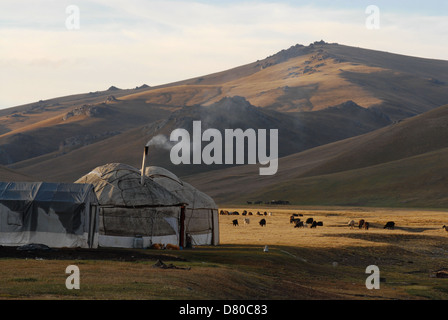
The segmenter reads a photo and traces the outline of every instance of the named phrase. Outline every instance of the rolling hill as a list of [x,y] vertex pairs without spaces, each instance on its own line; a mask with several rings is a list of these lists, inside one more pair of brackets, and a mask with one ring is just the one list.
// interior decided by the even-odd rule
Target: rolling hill
[[[48,180],[65,181],[73,181],[93,168],[106,162],[123,162],[139,167],[143,148],[154,136],[163,135],[168,139],[171,132],[177,128],[184,128],[191,132],[193,120],[201,120],[202,130],[213,128],[218,129],[224,136],[224,130],[228,128],[240,128],[244,130],[252,128],[279,129],[279,156],[285,156],[314,147],[368,132],[387,125],[390,121],[382,115],[368,110],[350,102],[324,110],[292,116],[276,111],[253,106],[248,101],[241,97],[223,98],[223,99],[209,107],[199,106],[184,107],[175,111],[166,119],[158,121],[146,126],[142,126],[125,132],[114,137],[97,142],[61,155],[58,151],[52,154],[34,158],[14,164],[14,168],[20,169],[25,173],[37,175]],[[162,166],[182,176],[213,170],[218,170],[228,167],[228,165],[207,165],[175,166],[170,161],[169,149],[157,146],[150,146],[150,160],[151,164]],[[67,173],[67,164],[71,169]]]
[[[448,98],[448,61],[419,58],[329,43],[321,41],[306,46],[296,45],[261,60],[228,70],[172,83],[150,87],[145,85],[131,89],[119,89],[113,86],[107,90],[56,98],[0,110],[0,164],[40,180],[72,182],[96,166],[113,162],[121,162],[140,167],[142,149],[152,138],[162,134],[167,138],[174,129],[183,128],[191,130],[193,120],[201,120],[203,129],[215,128],[222,132],[226,129],[279,129],[279,172],[273,177],[259,177],[258,166],[190,165],[175,166],[170,162],[168,149],[160,146],[151,146],[150,164],[163,166],[200,188],[206,190],[221,203],[244,203],[247,198],[287,197],[295,203],[324,202],[323,195],[337,204],[361,203],[424,203],[424,199],[412,202],[408,196],[374,201],[364,194],[375,196],[376,191],[354,182],[359,174],[373,179],[378,174],[386,185],[393,186],[387,167],[397,161],[410,178],[417,165],[443,158],[443,149],[448,147],[445,127]],[[362,193],[358,198],[342,200],[342,195],[350,195],[344,176]],[[326,184],[331,192],[319,192]],[[410,180],[403,179],[403,183],[410,188]]]
[[[447,187],[448,171],[446,164],[448,153],[448,104],[426,113],[366,134],[321,146],[279,159],[279,170],[275,176],[267,177],[257,176],[257,166],[244,166],[183,178],[199,188],[208,188],[209,192],[219,203],[243,203],[254,200],[269,201],[275,199],[289,200],[293,204],[305,204],[360,205],[442,207],[448,205]],[[239,190],[236,185],[244,186],[244,193]]]

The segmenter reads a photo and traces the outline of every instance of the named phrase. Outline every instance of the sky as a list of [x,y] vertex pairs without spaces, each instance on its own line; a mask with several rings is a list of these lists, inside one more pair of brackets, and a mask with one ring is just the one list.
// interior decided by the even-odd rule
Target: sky
[[[409,1],[359,0],[278,1],[256,0],[243,1],[227,0],[129,0],[125,1],[111,0],[0,0],[0,109],[73,94],[105,90],[113,85],[122,89],[134,88],[143,84],[154,86],[205,75],[260,60],[296,44],[306,45],[319,40],[329,42],[420,57],[448,60],[448,0]],[[367,10],[373,4],[375,11]]]

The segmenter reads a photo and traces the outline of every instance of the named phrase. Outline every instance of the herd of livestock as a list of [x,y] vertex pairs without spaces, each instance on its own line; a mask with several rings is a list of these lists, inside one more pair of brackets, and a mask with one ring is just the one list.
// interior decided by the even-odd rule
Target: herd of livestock
[[[319,226],[323,226],[323,222],[315,220],[311,217],[305,219],[301,213],[295,213],[290,216],[289,221],[295,228],[316,228]],[[262,216],[272,216],[272,212],[266,212],[266,211],[262,213],[259,211],[255,214],[249,211],[245,210],[241,214],[243,216],[245,216],[243,220],[244,224],[246,225],[250,223],[250,218],[246,216],[261,216],[263,217],[259,222],[260,226],[265,227],[267,222],[265,218]],[[364,219],[360,219],[357,223],[355,220],[350,220],[348,223],[348,227],[352,229],[356,228],[368,230],[372,224]],[[221,210],[219,215],[233,215],[237,216],[241,215],[238,211],[227,211]],[[396,225],[394,221],[389,221],[384,225],[383,229],[387,229],[391,230],[395,229]],[[233,226],[239,226],[238,218],[232,221]],[[441,227],[448,232],[448,226]]]
[[[310,217],[303,220],[303,214],[295,213],[290,216],[289,220],[290,224],[294,224],[294,228],[304,228],[308,227],[311,228],[315,228],[319,226],[323,226],[323,222],[314,220],[314,218]],[[350,220],[347,225],[352,229],[356,227],[360,229],[368,230],[370,226],[369,222],[362,219],[357,222],[356,224],[355,220]],[[242,216],[251,216],[255,215],[260,216],[272,216],[272,212],[266,212],[262,213],[259,211],[255,214],[249,211],[245,210],[241,213]],[[219,215],[234,215],[239,216],[240,214],[238,211],[227,211],[221,210]],[[395,227],[395,221],[390,221],[385,224],[384,229],[389,229],[393,230]],[[262,218],[259,223],[262,227],[266,226],[266,219]],[[232,222],[233,226],[239,226],[238,219],[234,219]],[[244,219],[244,224],[249,224],[251,219],[246,217]]]

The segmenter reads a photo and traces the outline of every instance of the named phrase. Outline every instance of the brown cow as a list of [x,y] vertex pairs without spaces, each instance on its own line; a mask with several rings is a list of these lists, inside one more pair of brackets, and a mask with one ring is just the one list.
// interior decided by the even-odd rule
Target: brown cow
[[359,219],[359,224],[358,225],[359,229],[362,229],[365,222],[364,218],[363,220],[362,218],[360,221]]

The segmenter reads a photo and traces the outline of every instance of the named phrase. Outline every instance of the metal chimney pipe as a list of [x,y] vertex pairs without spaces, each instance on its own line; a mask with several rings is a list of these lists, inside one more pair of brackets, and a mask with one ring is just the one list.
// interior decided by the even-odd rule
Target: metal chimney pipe
[[149,151],[149,147],[147,146],[145,146],[143,156],[142,166],[141,171],[141,185],[144,185],[145,172],[146,164],[146,159],[148,155]]

